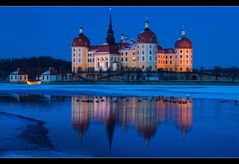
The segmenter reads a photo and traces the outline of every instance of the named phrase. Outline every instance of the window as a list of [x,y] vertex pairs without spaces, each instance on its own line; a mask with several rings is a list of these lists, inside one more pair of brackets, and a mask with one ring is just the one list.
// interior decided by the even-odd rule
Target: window
[[170,68],[170,71],[172,71],[172,68]]
[[94,62],[94,59],[91,60]]
[[150,48],[153,46],[149,45]]
[[126,63],[127,61],[127,56],[125,59]]
[[186,58],[188,58],[188,55],[186,55]]
[[43,74],[42,79],[43,81],[45,76]]
[[142,54],[144,54],[144,51],[142,51]]
[[182,55],[180,55],[180,58],[182,58]]
[[188,53],[188,50],[185,52]]
[[167,65],[167,60],[166,63]]
[[167,71],[168,71],[167,67],[166,70]]
[[97,66],[98,64],[98,69],[100,67],[100,63],[98,62]]
[[139,54],[139,51],[137,51],[137,54]]
[[46,76],[46,80],[50,79],[48,78],[50,77]]
[[182,53],[182,50],[180,50],[180,53]]
[[10,76],[10,79],[13,80],[13,76]]
[[75,58],[74,57],[73,62],[75,62]]
[[172,55],[170,55],[170,58],[172,58]]
[[125,52],[125,55],[127,55],[127,52]]
[[78,51],[79,52],[82,50],[79,48]]
[[106,62],[106,68],[108,68],[108,62]]
[[153,52],[149,51],[149,55],[150,54]]
[[121,57],[121,61],[123,62],[123,57]]
[[24,76],[24,80],[26,80],[26,76]]
[[180,64],[182,64],[182,60],[180,60]]
[[144,56],[142,56],[142,61],[144,61]]
[[190,69],[186,68],[187,71]]
[[170,61],[170,64],[172,64],[172,61]]
[[[144,45],[142,45],[142,48],[144,48]],[[143,40],[144,42],[144,39]]]
[[22,76],[20,76],[20,80],[22,80]]
[[175,55],[175,58],[177,58],[177,55]]
[[144,69],[144,65],[142,65],[142,69]]
[[134,51],[133,54],[134,55],[135,55]]
[[149,61],[153,60],[152,59],[151,55],[150,57],[149,55]]
[[180,71],[182,71],[182,68],[180,68]]
[[73,57],[75,57],[75,53],[73,53]]
[[79,57],[78,62],[81,63],[81,58],[80,59]]
[[168,58],[166,55],[166,60]]
[[15,76],[15,80],[17,80],[17,76]]

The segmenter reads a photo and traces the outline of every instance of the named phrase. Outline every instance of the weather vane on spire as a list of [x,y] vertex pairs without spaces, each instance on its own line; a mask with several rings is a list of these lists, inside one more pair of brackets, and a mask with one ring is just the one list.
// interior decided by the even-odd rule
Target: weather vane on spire
[[182,25],[182,29],[181,34],[182,37],[185,37],[186,33],[184,26],[185,25]]

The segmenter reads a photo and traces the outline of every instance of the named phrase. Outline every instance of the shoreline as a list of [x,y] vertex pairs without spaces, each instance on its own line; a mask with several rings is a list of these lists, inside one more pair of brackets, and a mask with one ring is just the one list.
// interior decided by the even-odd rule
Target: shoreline
[[72,82],[70,81],[64,82],[58,81],[60,82],[42,83],[45,84],[86,84],[99,85],[103,84],[114,85],[231,85],[236,86],[234,85],[239,85],[239,81],[231,82],[233,81],[183,81],[185,80],[181,81],[177,80],[178,81],[171,80],[173,81],[95,81],[97,82],[89,81],[81,81],[77,82],[73,81]]

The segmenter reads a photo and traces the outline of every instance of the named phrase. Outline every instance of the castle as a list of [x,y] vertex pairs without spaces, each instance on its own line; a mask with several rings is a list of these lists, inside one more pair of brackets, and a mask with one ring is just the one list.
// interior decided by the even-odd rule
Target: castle
[[149,21],[147,17],[145,23],[144,31],[140,33],[137,37],[137,41],[129,40],[127,38],[124,34],[121,34],[121,39],[118,43],[115,41],[113,28],[112,25],[112,19],[110,13],[109,23],[106,40],[104,44],[95,46],[90,45],[90,41],[84,34],[83,27],[80,27],[79,36],[73,39],[72,46],[72,73],[78,73],[82,71],[106,71],[110,70],[115,71],[122,69],[126,70],[129,69],[140,69],[143,71],[151,70],[152,71],[160,71],[183,72],[192,72],[192,42],[186,37],[186,33],[184,27],[181,32],[181,37],[176,42],[174,48],[162,48],[158,43],[156,34],[152,31],[149,26]]

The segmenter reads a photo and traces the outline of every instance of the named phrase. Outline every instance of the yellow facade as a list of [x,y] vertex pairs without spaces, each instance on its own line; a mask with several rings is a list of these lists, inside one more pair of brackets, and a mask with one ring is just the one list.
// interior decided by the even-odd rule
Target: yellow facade
[[192,72],[192,49],[175,49],[175,52],[171,53],[158,52],[157,57],[157,68],[158,70],[174,72]]
[[106,71],[110,68],[112,69],[114,61],[115,62],[120,62],[120,55],[118,54],[102,53],[98,54],[95,54],[95,61],[94,65],[95,63],[94,67],[95,71],[100,71],[98,70]]
[[78,73],[80,71],[85,71],[89,69],[90,68],[94,69],[94,51],[88,51],[90,50],[86,47],[72,47],[72,72]]
[[127,69],[132,68],[136,68],[137,64],[137,57],[135,49],[122,49],[119,51],[121,55],[120,60],[121,63],[123,68]]

